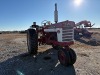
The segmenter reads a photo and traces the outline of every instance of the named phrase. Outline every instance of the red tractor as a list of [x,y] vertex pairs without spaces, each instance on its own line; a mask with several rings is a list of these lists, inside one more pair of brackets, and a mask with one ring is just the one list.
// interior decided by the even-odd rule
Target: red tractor
[[33,24],[27,31],[27,38],[28,52],[31,54],[36,55],[38,50],[38,45],[44,44],[51,45],[52,45],[53,48],[58,50],[58,58],[61,64],[65,66],[72,65],[76,62],[76,54],[73,49],[72,50],[69,46],[74,44],[74,32],[75,22],[71,21],[65,21],[57,23],[58,21],[57,16],[58,18],[57,13],[57,4],[55,4],[55,24],[48,23],[47,25],[47,22],[42,24],[45,24],[42,26],[37,25],[36,22],[33,22]]
[[91,22],[86,20],[82,21],[78,22],[80,23],[76,23],[74,30],[74,39],[79,40],[81,37],[89,39],[92,37],[90,36],[94,33],[87,31],[89,30],[87,29],[91,27],[95,24],[91,25]]

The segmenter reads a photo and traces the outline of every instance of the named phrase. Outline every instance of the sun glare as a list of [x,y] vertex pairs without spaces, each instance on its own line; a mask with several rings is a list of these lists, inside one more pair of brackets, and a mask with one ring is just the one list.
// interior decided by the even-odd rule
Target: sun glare
[[82,4],[83,0],[74,0],[75,7],[76,6],[80,6]]

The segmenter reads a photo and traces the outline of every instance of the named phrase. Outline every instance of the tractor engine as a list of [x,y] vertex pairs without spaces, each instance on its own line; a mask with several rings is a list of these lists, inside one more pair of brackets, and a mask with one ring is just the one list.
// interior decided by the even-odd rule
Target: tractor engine
[[45,26],[44,32],[48,32],[47,33],[49,32],[52,36],[52,40],[54,40],[60,42],[69,42],[73,41],[73,36],[74,38],[73,32],[73,28],[74,22],[70,21],[64,21],[66,22],[62,22],[55,24],[50,25],[46,27]]
[[39,39],[41,43],[42,42],[48,44],[55,44],[59,45],[60,43],[64,43],[61,45],[64,46],[68,44],[63,44],[67,42],[67,43],[72,44],[74,41],[74,29],[75,23],[72,21],[67,21],[69,20],[61,22],[55,24],[47,25],[46,25],[39,31],[42,33],[42,37],[41,35]]

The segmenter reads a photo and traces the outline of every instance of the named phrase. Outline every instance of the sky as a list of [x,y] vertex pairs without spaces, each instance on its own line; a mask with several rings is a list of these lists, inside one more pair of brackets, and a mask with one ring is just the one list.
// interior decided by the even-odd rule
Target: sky
[[100,16],[100,0],[76,0],[78,1],[74,0],[0,0],[0,31],[6,31],[21,30],[25,30],[29,28],[33,23],[33,22],[37,22],[38,25],[41,25],[41,22],[44,20],[51,21],[51,23],[54,23],[54,4],[57,3],[58,9],[58,20],[59,22],[67,20],[74,21],[76,23],[81,22],[79,21],[86,20],[91,21],[92,24],[95,23],[94,27],[99,27],[100,29],[100,20],[99,22]]

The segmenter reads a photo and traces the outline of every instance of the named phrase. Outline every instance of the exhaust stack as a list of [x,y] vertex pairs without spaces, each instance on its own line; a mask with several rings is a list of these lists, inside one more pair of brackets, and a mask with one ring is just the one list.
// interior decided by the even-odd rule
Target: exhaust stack
[[54,16],[54,20],[56,24],[58,21],[58,14],[57,7],[57,3],[55,3],[55,7]]

